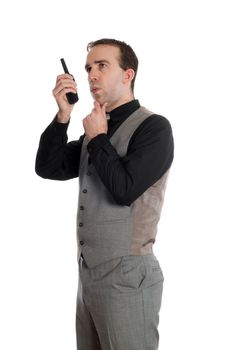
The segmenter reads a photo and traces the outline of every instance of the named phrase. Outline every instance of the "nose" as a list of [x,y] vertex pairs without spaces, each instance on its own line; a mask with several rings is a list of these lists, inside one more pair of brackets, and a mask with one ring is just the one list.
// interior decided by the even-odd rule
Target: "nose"
[[96,71],[93,67],[91,70],[90,68],[90,71],[88,75],[88,80],[90,83],[94,82],[98,80],[98,74],[97,69]]
[[89,80],[90,83],[97,81],[97,78],[94,76],[89,76],[88,80]]

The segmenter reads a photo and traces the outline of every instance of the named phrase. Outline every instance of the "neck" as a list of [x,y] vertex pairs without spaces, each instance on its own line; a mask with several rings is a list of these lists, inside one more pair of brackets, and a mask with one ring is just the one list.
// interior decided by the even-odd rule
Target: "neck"
[[134,97],[133,93],[132,93],[127,96],[125,96],[117,101],[114,101],[108,105],[107,106],[106,111],[109,113],[116,108],[124,104],[132,101],[133,99],[134,101]]

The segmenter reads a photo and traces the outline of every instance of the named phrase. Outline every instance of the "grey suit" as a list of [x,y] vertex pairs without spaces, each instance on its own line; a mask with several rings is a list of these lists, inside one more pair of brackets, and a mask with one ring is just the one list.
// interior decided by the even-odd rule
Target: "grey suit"
[[[154,184],[149,188],[133,203],[129,206],[122,206],[115,203],[112,197],[101,181],[93,165],[88,163],[87,139],[83,143],[80,162],[79,183],[79,201],[77,217],[77,235],[79,250],[78,254],[79,268],[79,288],[77,302],[77,344],[78,350],[154,350],[158,348],[158,315],[161,303],[163,280],[162,271],[152,249],[154,243],[163,203],[168,171]],[[110,140],[120,156],[125,156],[131,136],[140,124],[153,113],[141,106],[121,124]]]

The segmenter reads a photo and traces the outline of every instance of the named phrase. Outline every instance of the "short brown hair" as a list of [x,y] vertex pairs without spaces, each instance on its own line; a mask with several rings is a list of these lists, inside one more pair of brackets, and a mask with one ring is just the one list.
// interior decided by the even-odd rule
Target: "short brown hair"
[[134,89],[134,85],[138,67],[138,59],[135,53],[131,47],[131,46],[122,41],[121,41],[114,39],[103,38],[92,42],[88,43],[87,47],[87,51],[88,51],[95,46],[100,45],[108,45],[118,47],[120,50],[120,55],[119,64],[122,69],[125,70],[129,69],[129,68],[134,70],[135,74],[133,79],[131,82],[131,86],[132,92]]

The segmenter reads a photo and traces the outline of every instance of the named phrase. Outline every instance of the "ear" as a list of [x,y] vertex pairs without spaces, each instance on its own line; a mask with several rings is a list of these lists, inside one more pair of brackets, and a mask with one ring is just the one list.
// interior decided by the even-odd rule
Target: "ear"
[[124,71],[123,78],[123,83],[125,84],[130,83],[131,85],[131,82],[133,79],[135,75],[135,71],[133,69],[129,68],[128,69]]

